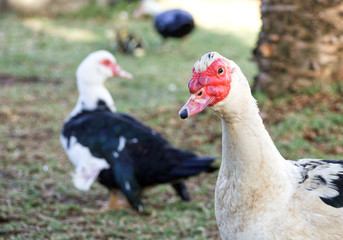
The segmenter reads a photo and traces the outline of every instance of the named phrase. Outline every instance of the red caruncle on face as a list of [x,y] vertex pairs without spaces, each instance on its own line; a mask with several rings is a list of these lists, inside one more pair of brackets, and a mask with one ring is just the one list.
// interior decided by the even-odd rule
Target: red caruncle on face
[[189,89],[191,94],[195,94],[201,89],[208,95],[215,99],[208,105],[213,106],[218,102],[222,100],[228,95],[230,90],[231,76],[233,69],[228,66],[226,62],[222,59],[217,59],[204,71],[198,74],[193,68],[193,75],[188,84]]

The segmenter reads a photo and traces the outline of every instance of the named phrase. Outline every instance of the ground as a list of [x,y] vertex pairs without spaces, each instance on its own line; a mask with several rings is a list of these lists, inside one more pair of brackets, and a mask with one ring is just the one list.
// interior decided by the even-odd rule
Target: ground
[[[152,27],[151,19],[138,20],[125,18],[124,10],[130,15],[138,4],[121,1],[116,6],[106,9],[90,7],[76,14],[61,16],[57,18],[33,17],[22,17],[12,13],[1,13],[0,18],[0,146],[0,239],[220,239],[215,221],[213,197],[217,174],[204,174],[186,181],[193,201],[181,202],[167,184],[146,190],[143,201],[149,214],[141,215],[130,209],[106,212],[86,211],[99,209],[109,196],[107,190],[96,182],[88,192],[81,192],[72,185],[70,175],[74,170],[59,142],[59,133],[64,120],[73,108],[77,98],[75,71],[82,59],[91,52],[100,49],[111,50],[108,30],[119,26],[126,27],[144,39],[147,55],[141,58],[115,53],[119,64],[134,75],[134,80],[110,79],[106,84],[114,98],[118,110],[132,114],[162,134],[176,146],[203,155],[211,155],[217,158],[216,165],[220,166],[221,148],[221,125],[219,120],[209,109],[184,121],[179,119],[178,112],[188,98],[187,82],[191,74],[193,64],[202,54],[214,50],[237,62],[250,82],[258,70],[251,59],[260,25],[258,1],[164,1],[165,6],[178,4],[186,8],[188,3],[197,7],[192,8],[198,27],[185,41],[171,40],[164,45]],[[343,152],[343,118],[342,89],[333,87],[324,94],[315,90],[296,95],[289,95],[276,99],[269,99],[265,93],[258,92],[254,94],[258,101],[266,127],[283,155],[290,159],[312,157],[339,159]]]

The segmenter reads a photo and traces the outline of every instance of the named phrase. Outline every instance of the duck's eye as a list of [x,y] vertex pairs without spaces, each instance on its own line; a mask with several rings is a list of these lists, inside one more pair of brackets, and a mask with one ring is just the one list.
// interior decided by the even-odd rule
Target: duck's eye
[[107,59],[106,59],[102,61],[102,64],[106,66],[109,66],[111,63],[111,61]]
[[202,91],[199,91],[197,94],[197,96],[200,96],[198,97],[202,96]]
[[224,73],[224,69],[222,67],[218,69],[218,74],[221,75]]

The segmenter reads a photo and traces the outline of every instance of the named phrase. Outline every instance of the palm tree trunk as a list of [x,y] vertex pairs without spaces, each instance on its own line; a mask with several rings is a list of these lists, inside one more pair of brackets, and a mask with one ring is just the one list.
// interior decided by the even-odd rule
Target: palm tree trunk
[[330,83],[343,81],[343,0],[262,0],[261,7],[261,14],[263,23],[257,46],[254,51],[254,55],[259,67],[259,74],[255,77],[254,89],[259,88],[266,91],[272,96],[280,95],[286,92],[297,92],[309,87],[318,86],[324,88]]

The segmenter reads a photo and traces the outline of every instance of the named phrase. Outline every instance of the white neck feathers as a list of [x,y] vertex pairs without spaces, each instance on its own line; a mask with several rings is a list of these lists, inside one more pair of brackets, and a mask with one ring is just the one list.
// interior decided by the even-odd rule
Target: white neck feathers
[[79,86],[79,94],[80,92],[78,103],[80,102],[82,106],[82,108],[88,110],[92,110],[96,108],[99,101],[100,100],[104,102],[111,110],[115,111],[114,102],[109,91],[106,89],[104,85],[100,84],[94,84],[90,85],[89,84],[85,85]]
[[77,101],[76,105],[71,113],[67,119],[68,120],[71,118],[84,110],[88,110],[91,111],[96,109],[98,105],[99,100],[104,102],[109,109],[113,112],[117,111],[116,110],[116,106],[115,108],[114,102],[110,93],[105,87],[103,84],[88,84],[90,83],[85,84],[82,82],[78,80],[78,83],[79,97]]
[[[216,199],[225,199],[232,204],[232,208],[251,206],[252,201],[260,207],[266,202],[273,201],[270,196],[283,197],[289,193],[287,189],[289,189],[288,165],[277,149],[264,126],[255,100],[252,95],[248,83],[238,67],[235,70],[232,76],[233,79],[230,94],[222,101],[211,107],[222,120],[223,134],[222,146],[223,150],[222,161],[217,183],[216,194]],[[222,186],[227,183],[230,187]],[[226,191],[221,191],[226,188]]]

